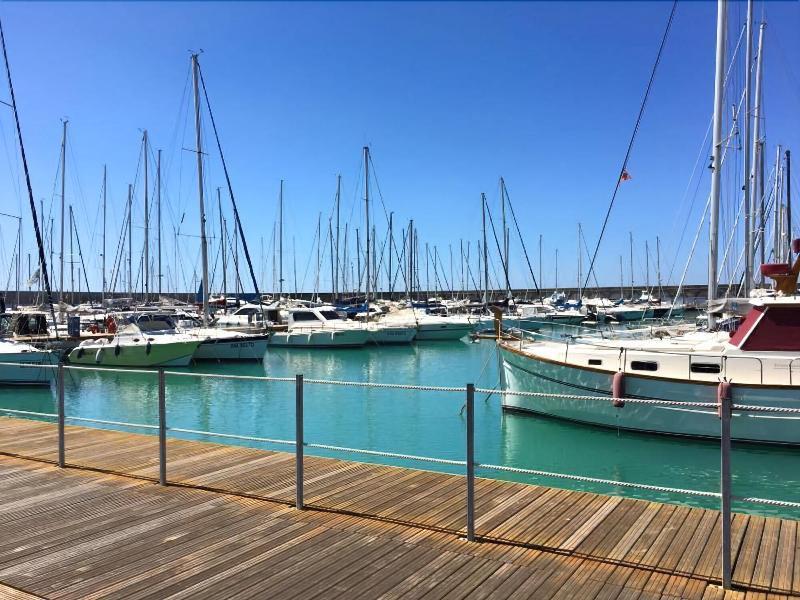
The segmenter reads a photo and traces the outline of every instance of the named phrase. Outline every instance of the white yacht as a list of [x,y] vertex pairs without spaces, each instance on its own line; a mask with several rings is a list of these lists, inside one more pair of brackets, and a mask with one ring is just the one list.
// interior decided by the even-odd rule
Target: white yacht
[[339,314],[332,306],[308,308],[297,308],[289,310],[287,330],[273,332],[269,341],[269,345],[287,347],[320,347],[331,348],[364,346],[370,340],[370,333],[367,328],[358,323],[344,319]]
[[221,314],[216,312],[213,324],[216,328],[244,332],[250,332],[259,330],[263,330],[279,322],[278,310],[275,305],[265,306],[247,303],[229,313]]
[[39,350],[28,344],[7,340],[0,340],[0,381],[0,386],[13,385],[48,385],[54,376],[55,370],[44,365],[55,365],[58,361],[57,353],[47,350]]
[[466,336],[474,329],[475,325],[468,316],[434,315],[412,308],[407,308],[385,315],[379,322],[388,325],[399,325],[416,328],[416,341],[431,341],[458,340]]

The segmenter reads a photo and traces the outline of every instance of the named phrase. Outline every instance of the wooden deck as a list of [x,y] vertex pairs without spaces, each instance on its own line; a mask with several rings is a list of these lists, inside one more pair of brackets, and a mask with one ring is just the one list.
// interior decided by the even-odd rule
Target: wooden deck
[[150,436],[67,426],[67,463],[74,468],[60,469],[48,462],[56,459],[56,430],[53,424],[0,417],[0,598],[266,598],[521,598],[774,599],[800,595],[800,534],[796,521],[736,514],[734,521],[734,581],[740,590],[723,594],[718,586],[720,525],[718,512],[478,478],[476,485],[476,524],[481,543],[463,541],[465,478],[452,475],[310,457],[305,460],[306,511],[294,509],[294,458],[292,454],[173,439],[168,442],[168,487],[157,486],[157,438]]

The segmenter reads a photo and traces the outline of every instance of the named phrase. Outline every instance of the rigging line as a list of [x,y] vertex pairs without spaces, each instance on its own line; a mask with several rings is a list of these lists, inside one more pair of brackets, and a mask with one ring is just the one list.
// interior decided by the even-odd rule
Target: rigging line
[[[56,320],[44,248],[36,211],[35,203],[27,160],[24,147],[11,74],[10,64],[8,59],[2,21],[0,19],[0,40],[2,47],[13,111],[25,176],[31,213],[36,236],[40,262],[43,268],[43,278],[49,306],[54,325]],[[56,340],[60,338],[56,327],[54,327]]]
[[[491,214],[488,204],[486,206],[486,212],[489,217],[489,219],[493,235],[499,255],[502,269],[503,273],[507,272],[505,261],[497,235]],[[495,272],[496,279],[497,277]],[[499,282],[499,278],[497,281]]]
[[672,6],[667,23],[658,52],[645,92],[623,162],[617,178],[615,186],[603,223],[596,247],[595,248],[584,285],[584,289],[588,285],[591,274],[593,270],[596,259],[618,191],[631,154],[636,137],[637,136],[654,80],[673,21],[677,5],[677,0],[674,0]]
[[509,206],[510,210],[520,241],[523,252],[537,293],[541,298],[541,292],[537,280],[535,276],[522,234],[516,217],[515,212],[508,193],[507,187],[505,184],[505,179],[502,182],[502,189],[501,193],[504,193]]
[[[230,197],[233,207],[235,221],[239,231],[243,248],[256,295],[260,300],[260,294],[245,235],[242,226],[237,206],[234,195],[227,165],[224,156],[215,121],[211,107],[202,71],[198,62],[197,64],[204,95],[216,141]],[[259,304],[262,308],[263,314],[263,305]]]

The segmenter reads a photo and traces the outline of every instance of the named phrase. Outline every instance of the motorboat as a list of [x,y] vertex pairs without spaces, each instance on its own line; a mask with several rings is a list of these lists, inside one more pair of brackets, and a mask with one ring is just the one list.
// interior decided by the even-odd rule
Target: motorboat
[[173,314],[147,313],[132,317],[140,327],[144,323],[148,323],[147,330],[152,331],[159,330],[167,333],[172,332],[186,334],[199,339],[200,343],[193,356],[193,360],[215,360],[219,361],[248,360],[262,360],[266,352],[270,334],[265,332],[259,333],[246,333],[212,327],[204,326],[199,318],[184,312],[177,312]]
[[431,314],[411,308],[407,308],[385,315],[379,322],[388,325],[399,325],[416,328],[416,341],[434,341],[459,340],[473,331],[475,324],[467,315],[449,315]]
[[15,385],[49,385],[54,376],[55,371],[52,366],[58,364],[58,354],[49,350],[39,350],[29,344],[8,340],[0,340],[0,386]]
[[122,322],[111,339],[86,340],[82,342],[67,355],[70,363],[82,365],[122,367],[173,367],[189,365],[202,340],[199,336],[176,332],[157,319],[143,319],[139,321],[130,317],[117,319]]
[[245,332],[262,331],[273,326],[279,322],[279,312],[276,305],[263,305],[247,303],[229,313],[221,314],[217,313],[213,322],[214,328]]
[[361,324],[345,319],[331,306],[289,309],[287,330],[273,332],[269,341],[270,346],[315,348],[319,347],[330,348],[356,347],[363,346],[370,340],[370,333],[366,327]]

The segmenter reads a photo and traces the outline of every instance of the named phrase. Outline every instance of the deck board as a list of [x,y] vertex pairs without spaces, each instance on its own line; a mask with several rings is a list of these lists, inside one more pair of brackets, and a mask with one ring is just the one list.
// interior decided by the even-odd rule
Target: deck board
[[476,524],[481,544],[464,541],[465,482],[462,476],[307,456],[305,462],[305,499],[308,510],[294,509],[294,454],[180,439],[168,439],[168,479],[173,485],[157,486],[157,444],[154,436],[67,426],[67,470],[42,461],[55,459],[55,425],[35,421],[0,418],[0,598],[27,600],[36,597],[70,600],[123,596],[130,599],[211,597],[239,599],[256,598],[489,598],[700,599],[781,598],[800,594],[800,530],[796,521],[736,514],[733,521],[734,581],[742,589],[722,595],[718,587],[720,519],[716,511],[480,478],[476,480]]

